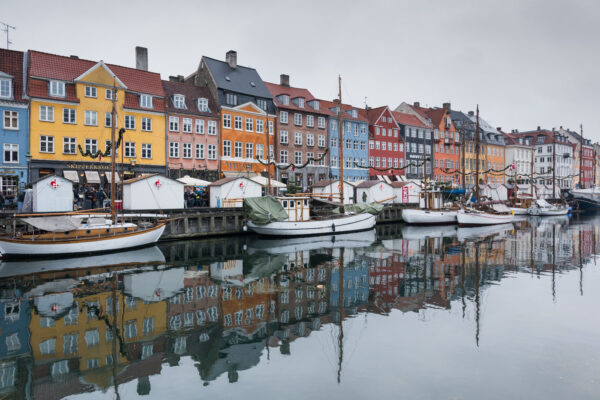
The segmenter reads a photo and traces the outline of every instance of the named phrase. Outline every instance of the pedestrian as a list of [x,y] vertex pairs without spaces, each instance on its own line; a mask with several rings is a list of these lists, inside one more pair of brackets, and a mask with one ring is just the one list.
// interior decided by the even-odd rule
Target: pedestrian
[[187,209],[188,207],[189,197],[189,193],[187,189],[184,192],[184,205]]
[[97,195],[98,202],[98,206],[99,208],[103,208],[105,207],[104,202],[106,198],[106,196],[103,190],[103,188],[100,188]]
[[0,209],[3,209],[4,207],[5,201],[5,197],[1,190],[0,193]]
[[84,209],[90,209],[92,208],[93,198],[93,194],[91,189],[88,185],[85,190],[84,198],[85,200],[85,204]]

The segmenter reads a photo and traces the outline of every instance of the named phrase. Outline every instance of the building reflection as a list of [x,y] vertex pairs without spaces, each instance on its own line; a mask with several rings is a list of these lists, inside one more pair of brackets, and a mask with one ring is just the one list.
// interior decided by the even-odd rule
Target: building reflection
[[[330,323],[341,338],[344,320],[363,313],[381,314],[418,312],[431,307],[440,309],[472,308],[476,344],[482,340],[479,327],[482,310],[481,293],[511,273],[554,274],[581,267],[595,256],[599,234],[596,224],[557,219],[532,218],[507,226],[481,231],[453,227],[433,229],[388,226],[363,236],[297,241],[266,241],[244,238],[166,244],[143,253],[146,257],[140,263],[119,264],[127,255],[116,255],[102,265],[62,268],[50,262],[26,266],[2,263],[0,287],[0,394],[5,398],[38,398],[53,399],[93,391],[118,390],[119,385],[135,380],[139,395],[151,394],[150,376],[160,374],[164,367],[177,367],[186,356],[192,360],[204,385],[222,377],[233,383],[274,351],[293,356],[293,342],[306,338]],[[338,380],[343,371],[343,340],[338,340]],[[559,295],[553,279],[552,296]]]

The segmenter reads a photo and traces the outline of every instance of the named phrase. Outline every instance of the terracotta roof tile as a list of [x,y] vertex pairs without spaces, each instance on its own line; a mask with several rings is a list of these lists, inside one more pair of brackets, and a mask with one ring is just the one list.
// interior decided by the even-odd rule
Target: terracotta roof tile
[[[180,82],[166,81],[162,81],[162,83],[166,98],[166,108],[168,112],[173,113],[200,115],[205,115],[214,117],[218,117],[218,107],[211,95],[209,89],[205,87],[200,87],[190,84]],[[173,96],[176,94],[180,94],[185,96],[185,101],[186,109],[175,108],[173,101]],[[208,104],[209,112],[200,112],[197,106],[197,99],[204,98],[208,99]]]
[[126,92],[125,99],[123,107],[127,109],[132,109],[144,111],[155,112],[165,112],[165,103],[164,99],[160,98],[153,98],[153,109],[144,108],[140,106],[139,97],[138,95],[134,93]]
[[65,94],[66,94],[64,98],[59,98],[50,96],[49,93],[48,81],[33,78],[29,78],[29,96],[33,98],[37,98],[57,100],[69,102],[79,103],[80,101],[76,94],[76,89],[74,84],[65,84]]
[[392,111],[392,115],[393,115],[397,123],[403,125],[407,125],[415,127],[427,128],[427,126],[422,123],[417,117],[411,114],[403,113],[395,111]]
[[[322,103],[319,99],[319,111],[313,108],[307,103],[312,100],[317,100],[308,89],[285,86],[267,82],[264,82],[267,88],[273,97],[274,102],[277,107],[281,108],[326,115],[333,115],[327,108],[323,107]],[[285,105],[278,100],[276,96],[283,95],[283,94],[288,95],[290,99],[289,104]],[[305,107],[303,108],[297,106],[292,100],[299,97],[305,98]]]
[[[344,113],[343,118],[347,120],[352,120],[364,122],[368,122],[366,116],[361,115],[360,108],[355,107],[347,104],[343,104],[342,107],[344,111],[348,111],[354,109],[358,110],[358,117],[356,118],[353,117],[347,112]],[[338,115],[330,110],[339,106],[337,102],[324,100],[319,100],[320,104],[321,104],[321,108],[324,108],[328,110],[332,116]]]
[[25,102],[22,96],[23,90],[23,64],[24,52],[16,51],[5,49],[0,49],[0,71],[12,76],[13,78],[13,92],[14,100],[18,102]]

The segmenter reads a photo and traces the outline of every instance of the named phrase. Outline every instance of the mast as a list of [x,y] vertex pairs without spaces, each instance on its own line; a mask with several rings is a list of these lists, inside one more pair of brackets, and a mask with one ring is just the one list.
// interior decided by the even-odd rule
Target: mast
[[[270,135],[268,123],[268,103],[267,108],[265,116],[265,121],[264,125],[263,130],[266,134],[266,148],[268,164],[267,165],[267,195],[271,195],[272,190],[271,189],[271,176],[270,172],[271,166],[270,143]],[[264,151],[263,153],[263,159],[264,157]]]
[[466,151],[465,147],[466,143],[465,137],[464,120],[463,122],[460,130],[461,138],[461,160],[462,170],[461,177],[462,189],[466,191]]
[[341,80],[341,76],[338,76],[339,97],[338,120],[338,137],[339,145],[340,167],[339,169],[340,173],[340,192],[342,208],[342,212],[344,209],[344,163],[343,150],[344,146],[343,137],[343,108],[342,103]]
[[553,129],[552,139],[553,147],[553,152],[552,163],[553,161],[552,170],[553,177],[552,188],[552,198],[553,200],[556,192],[555,189],[556,178],[555,167],[556,163],[555,150],[556,138],[556,134]]
[[480,154],[480,150],[479,127],[479,109],[477,104],[476,114],[476,118],[475,141],[476,159],[475,182],[475,197],[477,203],[479,200],[479,174]]
[[535,187],[533,178],[534,174],[534,148],[532,145],[531,152],[530,171],[530,185],[532,197],[535,198]]
[[343,359],[343,340],[344,336],[343,329],[343,320],[344,298],[344,250],[343,246],[340,250],[340,259],[339,282],[339,309],[340,313],[339,318],[339,329],[338,342],[339,352],[338,363],[337,380],[338,384],[341,383],[341,375]]
[[475,295],[476,313],[475,317],[476,325],[476,344],[479,348],[480,324],[480,288],[479,290],[480,268],[479,260],[480,252],[480,243],[475,241],[475,291],[476,291]]
[[579,181],[579,188],[584,190],[585,186],[582,178],[583,174],[583,131],[582,124],[580,124],[580,160]]
[[115,186],[116,158],[115,130],[116,128],[117,119],[116,108],[116,99],[117,95],[116,84],[116,80],[117,79],[113,78],[113,89],[112,102],[111,141],[111,215],[113,224],[116,224],[115,194],[116,184]]
[[[113,318],[111,330],[112,336],[112,348],[111,346],[113,360],[112,367],[113,383],[115,390],[116,398],[120,400],[120,396],[118,390],[118,383],[117,376],[118,366],[117,364],[119,359],[117,351],[117,302],[116,292],[117,284],[116,280],[117,278],[116,272],[114,272],[111,281],[112,291],[112,305],[111,310]],[[114,177],[112,180],[114,181]]]

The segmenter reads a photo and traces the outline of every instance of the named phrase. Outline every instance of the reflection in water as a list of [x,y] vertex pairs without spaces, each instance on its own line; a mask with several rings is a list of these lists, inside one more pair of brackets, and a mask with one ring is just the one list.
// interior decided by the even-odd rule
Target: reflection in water
[[[570,224],[568,218],[533,218],[506,225],[483,228],[384,226],[369,232],[324,237],[269,240],[247,237],[168,243],[140,250],[83,258],[28,262],[4,262],[0,264],[1,315],[0,358],[0,393],[3,397],[56,399],[91,391],[110,392],[119,397],[119,386],[135,380],[138,395],[153,395],[150,377],[162,373],[165,365],[182,368],[183,359],[191,359],[200,379],[205,386],[225,375],[228,382],[238,382],[241,373],[271,360],[273,349],[289,357],[292,343],[329,327],[335,328],[335,340],[309,342],[316,353],[333,346],[337,384],[353,384],[343,380],[347,364],[353,362],[352,353],[344,352],[346,325],[360,315],[377,315],[389,319],[430,310],[460,310],[458,317],[472,322],[472,346],[479,347],[483,341],[481,328],[487,288],[514,274],[551,275],[551,298],[558,302],[557,277],[576,267],[579,274],[579,293],[583,296],[584,265],[596,254],[596,221]],[[194,382],[189,383],[192,394]]]

